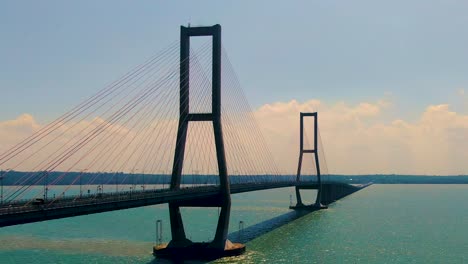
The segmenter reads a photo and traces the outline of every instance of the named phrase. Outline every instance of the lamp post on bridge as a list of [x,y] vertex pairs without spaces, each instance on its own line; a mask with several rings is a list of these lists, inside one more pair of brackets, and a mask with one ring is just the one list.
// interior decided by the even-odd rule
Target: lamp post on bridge
[[136,189],[137,181],[136,183],[137,179],[137,171],[139,171],[135,169],[133,176],[133,190],[136,191],[137,187]]
[[136,191],[136,188],[135,175],[136,177],[135,173],[139,170],[137,169],[132,169],[132,188],[130,188],[131,190]]
[[170,172],[166,172],[165,170],[162,170],[161,175],[162,175],[161,179],[162,177],[162,189],[166,188],[165,187],[165,181],[166,175],[170,175]]
[[82,178],[83,170],[80,174],[79,179],[79,186],[80,198],[82,198]]
[[82,177],[85,172],[86,174],[87,169],[84,169],[83,171],[82,169],[79,177],[79,183],[80,187],[79,188],[80,194],[80,198],[82,198]]
[[112,170],[110,171],[114,173],[115,188],[115,194],[116,194],[118,199],[120,199],[119,189],[118,184],[118,176],[119,172],[117,170],[114,172]]
[[44,198],[43,196],[44,201],[47,201],[48,193],[48,171],[44,171]]
[[97,185],[97,189],[96,192],[98,197],[102,196],[102,190],[103,192],[102,185]]

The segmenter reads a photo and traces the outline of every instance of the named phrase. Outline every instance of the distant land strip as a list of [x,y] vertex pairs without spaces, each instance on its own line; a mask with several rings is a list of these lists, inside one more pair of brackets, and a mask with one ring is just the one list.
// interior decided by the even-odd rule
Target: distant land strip
[[[90,184],[99,185],[103,184],[107,185],[120,184],[169,184],[171,176],[167,174],[152,174],[113,172],[88,172],[84,173],[76,172],[70,172],[66,173],[57,171],[51,172],[34,172],[12,171],[7,172],[1,171],[0,176],[4,176],[1,182],[4,186],[15,185],[44,185],[46,180],[48,185],[71,185]],[[468,184],[468,175],[459,175],[441,176],[384,174],[378,174],[374,175],[322,175],[323,181],[330,181],[347,183],[352,184],[364,184],[368,183],[381,184]],[[230,183],[262,182],[295,180],[296,175],[230,175]],[[217,184],[218,177],[215,175],[187,174],[182,177],[182,184]],[[313,175],[303,175],[301,181],[315,181],[316,177]]]

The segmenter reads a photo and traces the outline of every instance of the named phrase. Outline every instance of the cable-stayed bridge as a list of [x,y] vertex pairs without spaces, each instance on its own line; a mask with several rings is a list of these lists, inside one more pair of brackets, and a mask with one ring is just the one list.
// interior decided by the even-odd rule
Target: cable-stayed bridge
[[[166,248],[154,250],[156,252],[193,247],[194,243],[186,238],[180,207],[219,207],[220,211],[215,237],[207,247],[219,251],[242,248],[231,244],[227,239],[231,200],[230,194],[284,187],[296,187],[297,205],[291,208],[307,208],[315,210],[358,189],[345,184],[321,181],[328,172],[317,122],[317,113],[300,113],[301,134],[298,171],[294,176],[276,163],[237,78],[228,56],[221,43],[221,27],[216,25],[211,27],[181,27],[181,39],[149,59],[47,125],[40,128],[27,138],[11,147],[0,156],[0,166],[5,169],[0,176],[1,184],[0,226],[6,226],[164,203],[169,203],[172,240]],[[317,200],[308,207],[302,203],[299,189],[317,189]],[[309,164],[314,168],[313,177],[301,177],[304,154],[312,154]],[[309,135],[304,127],[304,117],[314,117],[313,133]],[[209,40],[194,45],[193,37]]]

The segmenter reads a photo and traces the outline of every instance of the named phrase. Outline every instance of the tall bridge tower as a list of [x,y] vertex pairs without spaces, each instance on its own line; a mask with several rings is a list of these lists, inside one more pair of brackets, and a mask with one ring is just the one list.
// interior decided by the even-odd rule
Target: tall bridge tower
[[[300,146],[298,166],[297,173],[296,181],[299,183],[301,181],[301,177],[302,165],[304,154],[309,154],[309,153],[314,155],[315,167],[317,175],[317,186],[301,186],[300,184],[296,185],[295,189],[297,202],[296,206],[291,206],[292,209],[304,208],[321,209],[328,208],[322,204],[322,185],[320,168],[318,152],[318,116],[317,112],[310,113],[306,113],[300,112]],[[314,136],[313,149],[304,149],[304,118],[313,116],[314,120]],[[303,205],[300,189],[317,189],[317,194],[315,204],[309,205]]]
[[[200,246],[195,247],[193,242],[187,239],[180,210],[181,207],[221,207],[214,240],[205,247],[220,252],[232,248],[233,244],[227,240],[231,203],[230,190],[223,137],[221,117],[221,25],[215,25],[210,27],[187,27],[181,26],[180,45],[180,113],[176,144],[170,188],[172,190],[180,190],[182,172],[184,163],[184,158],[189,122],[212,122],[215,142],[216,153],[220,184],[219,189],[219,193],[214,197],[205,198],[186,201],[169,202],[169,208],[172,239],[166,249],[171,249],[178,250],[179,254],[184,248],[190,251],[190,248],[200,251]],[[211,113],[190,113],[190,85],[189,81],[190,71],[190,38],[200,36],[212,36],[212,109]]]

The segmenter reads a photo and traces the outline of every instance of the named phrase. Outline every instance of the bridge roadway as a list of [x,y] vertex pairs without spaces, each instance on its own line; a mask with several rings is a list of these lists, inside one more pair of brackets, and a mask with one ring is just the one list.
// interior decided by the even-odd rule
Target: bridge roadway
[[[202,201],[205,199],[216,199],[219,192],[218,186],[202,186],[181,188],[180,190],[142,190],[130,192],[108,193],[68,197],[57,198],[53,203],[32,204],[31,200],[14,203],[5,204],[0,209],[0,227],[29,223],[62,218],[104,212],[172,202],[177,202]],[[231,194],[287,187],[300,186],[304,189],[317,189],[318,186],[316,182],[298,182],[284,181],[282,182],[257,183],[231,184]],[[328,182],[323,184],[325,188],[328,185],[347,185],[347,184]]]

